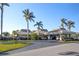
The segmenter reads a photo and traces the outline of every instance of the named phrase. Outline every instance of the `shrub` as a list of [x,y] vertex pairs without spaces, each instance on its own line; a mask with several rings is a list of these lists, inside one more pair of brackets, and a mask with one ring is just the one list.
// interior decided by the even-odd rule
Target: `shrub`
[[31,35],[30,35],[32,40],[37,40],[38,39],[38,35],[35,33],[31,33]]

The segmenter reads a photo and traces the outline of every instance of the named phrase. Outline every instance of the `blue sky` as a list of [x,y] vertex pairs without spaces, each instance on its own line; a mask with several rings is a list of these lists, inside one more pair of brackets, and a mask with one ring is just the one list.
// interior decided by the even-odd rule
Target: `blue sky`
[[[3,31],[7,31],[11,33],[14,29],[15,30],[26,29],[27,27],[26,26],[26,22],[24,17],[23,16],[23,12],[22,11],[26,9],[31,9],[29,10],[35,13],[33,14],[37,17],[34,19],[37,23],[37,21],[42,21],[44,26],[43,25],[44,28],[49,30],[49,31],[54,29],[59,28],[60,24],[60,19],[62,18],[66,18],[71,20],[75,22],[75,28],[72,28],[73,31],[77,31],[78,33],[79,29],[79,4],[71,4],[65,3],[67,4],[62,3],[64,4],[58,3],[60,4],[52,3],[47,4],[43,3],[44,4],[38,3],[40,4],[36,3],[38,4],[34,3],[36,4],[32,3],[33,4],[25,3],[15,3],[17,4],[13,3],[9,5],[11,6],[9,7],[5,6],[4,9],[4,18]],[[34,24],[36,23],[30,22],[30,28],[31,30],[35,30],[37,28],[33,26],[35,25]]]

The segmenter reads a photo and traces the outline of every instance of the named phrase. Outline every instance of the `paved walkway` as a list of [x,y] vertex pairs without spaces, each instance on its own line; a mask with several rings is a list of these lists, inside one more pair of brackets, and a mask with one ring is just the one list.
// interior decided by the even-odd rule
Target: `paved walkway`
[[21,52],[15,54],[11,54],[11,56],[53,56],[66,55],[70,55],[74,56],[72,55],[79,56],[79,44],[77,43],[67,43],[69,44],[64,44],[55,46],[51,46],[43,48],[36,49],[27,51]]

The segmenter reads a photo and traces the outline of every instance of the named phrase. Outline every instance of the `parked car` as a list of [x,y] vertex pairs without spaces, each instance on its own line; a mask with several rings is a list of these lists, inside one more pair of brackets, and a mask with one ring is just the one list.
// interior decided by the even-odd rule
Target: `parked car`
[[16,40],[27,40],[27,37],[25,36],[20,36],[16,37]]
[[0,40],[12,40],[13,38],[9,36],[2,36],[2,39],[0,36]]

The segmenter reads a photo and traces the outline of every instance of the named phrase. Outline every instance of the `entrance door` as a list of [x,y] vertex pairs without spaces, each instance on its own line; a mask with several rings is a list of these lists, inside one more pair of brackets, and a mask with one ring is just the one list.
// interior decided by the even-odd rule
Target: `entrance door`
[[56,36],[54,34],[52,37],[52,40],[56,40]]

